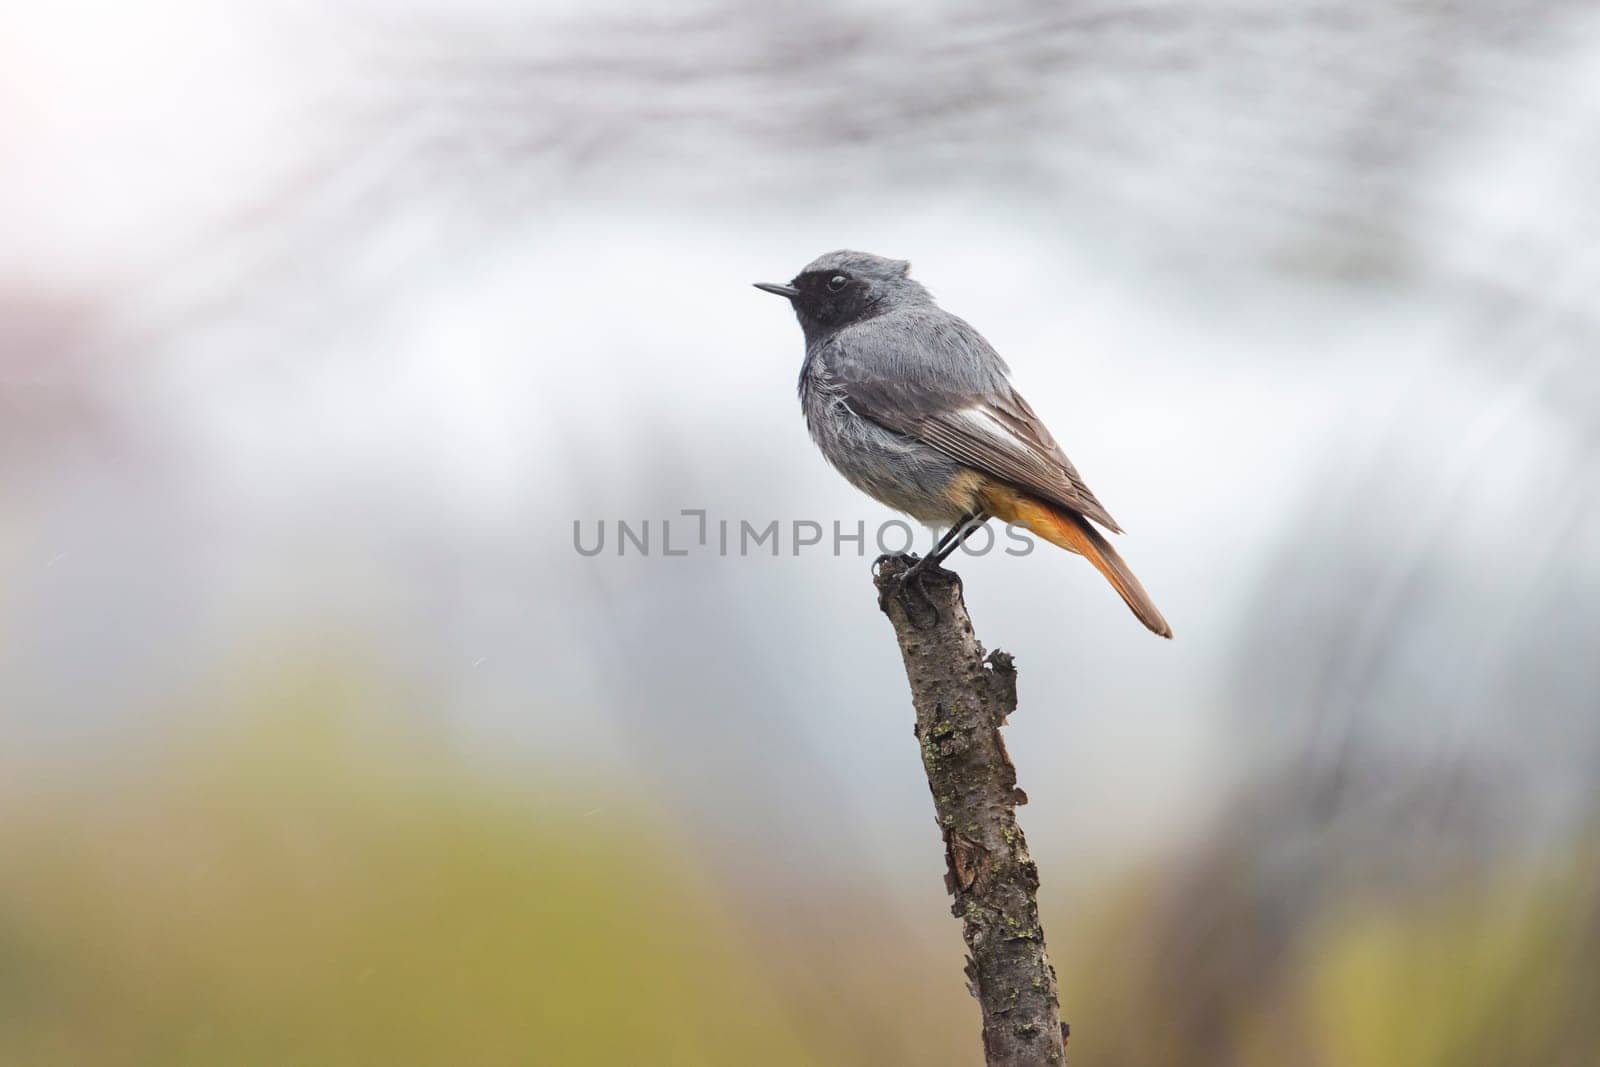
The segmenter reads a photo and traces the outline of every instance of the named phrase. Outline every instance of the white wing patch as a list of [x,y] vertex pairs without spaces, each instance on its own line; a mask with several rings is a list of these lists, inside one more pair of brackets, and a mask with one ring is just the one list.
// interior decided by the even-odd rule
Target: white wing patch
[[1006,425],[986,406],[974,406],[961,409],[954,413],[956,417],[965,422],[980,435],[990,440],[1001,447],[1037,463],[1037,447],[1018,436],[1015,431]]

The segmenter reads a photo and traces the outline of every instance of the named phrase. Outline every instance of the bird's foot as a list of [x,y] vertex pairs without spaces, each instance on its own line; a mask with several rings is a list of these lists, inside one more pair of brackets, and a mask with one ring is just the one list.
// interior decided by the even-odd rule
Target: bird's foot
[[[906,556],[914,560],[911,566],[895,580],[901,589],[913,592],[921,603],[932,615],[934,625],[942,621],[942,614],[925,584],[928,579],[936,574],[943,574],[944,570],[937,559],[931,556],[922,558]],[[907,596],[907,606],[909,611],[912,602],[911,598]]]

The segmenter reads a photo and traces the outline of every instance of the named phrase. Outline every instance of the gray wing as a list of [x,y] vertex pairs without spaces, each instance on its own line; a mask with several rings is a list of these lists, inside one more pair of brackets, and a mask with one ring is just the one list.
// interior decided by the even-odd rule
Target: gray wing
[[1033,410],[1011,385],[1004,361],[969,324],[934,307],[892,313],[854,326],[830,342],[825,358],[833,383],[854,412],[886,428],[921,441],[970,466],[1079,513],[1115,533],[1122,530],[1095,497]]

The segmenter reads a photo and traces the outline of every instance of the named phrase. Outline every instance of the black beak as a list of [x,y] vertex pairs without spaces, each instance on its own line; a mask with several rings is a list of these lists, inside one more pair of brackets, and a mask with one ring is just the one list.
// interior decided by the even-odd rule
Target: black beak
[[770,293],[792,299],[800,295],[800,291],[792,286],[782,284],[764,283],[753,283],[755,288]]

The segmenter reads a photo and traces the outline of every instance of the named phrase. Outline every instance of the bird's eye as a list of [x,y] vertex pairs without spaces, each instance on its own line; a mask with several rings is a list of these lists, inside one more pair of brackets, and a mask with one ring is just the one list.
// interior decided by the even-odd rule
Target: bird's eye
[[832,277],[827,283],[827,289],[831,292],[837,293],[843,289],[848,282],[848,278],[844,275],[840,274]]

